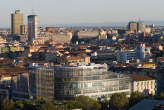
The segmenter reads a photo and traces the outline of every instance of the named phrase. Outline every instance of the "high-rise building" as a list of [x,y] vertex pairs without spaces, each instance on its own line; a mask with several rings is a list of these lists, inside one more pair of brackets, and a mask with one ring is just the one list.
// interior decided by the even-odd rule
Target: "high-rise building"
[[137,32],[137,22],[131,21],[130,23],[129,21],[128,28],[131,32]]
[[23,35],[28,33],[28,30],[27,25],[21,25],[20,29],[21,33],[19,34]]
[[28,18],[28,39],[30,42],[37,38],[38,34],[38,16],[36,15],[29,15]]
[[138,22],[137,25],[138,32],[142,32],[140,33],[145,32],[146,28],[146,24],[143,22]]
[[11,15],[11,34],[14,35],[20,35],[20,26],[24,24],[24,15],[19,11],[21,10],[16,10],[14,14],[13,12]]

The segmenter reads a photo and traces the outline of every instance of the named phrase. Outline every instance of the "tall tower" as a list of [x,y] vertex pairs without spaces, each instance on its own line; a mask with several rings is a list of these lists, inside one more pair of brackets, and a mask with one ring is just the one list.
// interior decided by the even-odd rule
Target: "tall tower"
[[138,22],[137,24],[138,32],[142,32],[140,33],[145,32],[146,26],[147,25],[143,22]]
[[137,23],[133,21],[131,21],[130,23],[129,21],[128,27],[131,32],[137,32]]
[[36,15],[29,15],[28,18],[28,40],[31,41],[32,41],[37,38],[38,34],[38,16]]
[[24,15],[19,11],[21,10],[16,10],[14,14],[13,12],[11,15],[11,34],[14,35],[20,35],[20,26],[23,25],[24,25]]

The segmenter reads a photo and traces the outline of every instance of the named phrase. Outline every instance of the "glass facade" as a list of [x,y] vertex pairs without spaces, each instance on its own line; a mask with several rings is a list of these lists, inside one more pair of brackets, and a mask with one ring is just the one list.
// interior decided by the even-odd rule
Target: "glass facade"
[[125,93],[128,95],[130,95],[130,77],[125,75],[111,72],[106,71],[108,70],[108,69],[106,64],[99,65],[101,64],[93,64],[95,65],[85,66],[55,66],[55,97],[58,99],[69,99],[75,97],[75,96],[84,95],[88,96],[92,98],[97,99],[98,97],[105,96],[108,98],[114,93],[121,93],[119,92]]
[[50,66],[39,66],[37,67],[31,68],[30,71],[30,95],[33,99],[37,99],[42,97],[50,99],[54,99],[54,68]]

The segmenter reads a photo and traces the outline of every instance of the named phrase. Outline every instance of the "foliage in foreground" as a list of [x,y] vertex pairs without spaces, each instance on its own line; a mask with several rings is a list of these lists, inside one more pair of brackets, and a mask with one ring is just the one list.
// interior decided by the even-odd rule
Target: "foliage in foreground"
[[35,101],[31,100],[27,100],[21,101],[22,100],[15,101],[7,99],[3,100],[0,104],[1,104],[0,106],[1,110],[13,110],[17,109],[22,110],[70,110],[80,108],[83,110],[127,110],[139,102],[143,99],[151,99],[164,100],[164,92],[159,93],[158,95],[154,96],[148,95],[150,96],[145,96],[138,92],[133,92],[129,98],[126,97],[126,94],[122,93],[117,93],[112,95],[110,100],[106,100],[108,99],[104,96],[103,96],[97,100],[92,99],[87,96],[81,96],[77,97],[72,100],[67,100],[57,101],[59,100],[52,101],[42,98]]

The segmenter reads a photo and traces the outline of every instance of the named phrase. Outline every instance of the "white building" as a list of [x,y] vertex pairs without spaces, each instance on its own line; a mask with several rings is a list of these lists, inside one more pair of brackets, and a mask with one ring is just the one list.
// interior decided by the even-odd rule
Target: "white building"
[[126,63],[131,61],[135,59],[136,58],[136,54],[135,50],[122,50],[118,52],[117,55],[117,61],[119,62]]
[[77,33],[78,39],[85,39],[98,38],[99,34],[99,31],[95,30],[84,30],[86,31],[81,31]]
[[72,39],[72,35],[73,36],[71,32],[60,32],[56,33],[53,33],[52,36],[52,41],[58,43],[70,43]]
[[155,95],[157,91],[157,84],[156,79],[146,76],[142,76],[134,74],[131,74],[130,77],[131,77],[133,81],[132,82],[132,90],[133,92],[137,91],[141,93],[146,95],[150,94]]
[[138,48],[136,48],[136,52],[137,56],[141,61],[145,59],[145,58],[149,58],[151,55],[151,48],[150,47],[146,47],[145,44],[140,44]]

